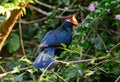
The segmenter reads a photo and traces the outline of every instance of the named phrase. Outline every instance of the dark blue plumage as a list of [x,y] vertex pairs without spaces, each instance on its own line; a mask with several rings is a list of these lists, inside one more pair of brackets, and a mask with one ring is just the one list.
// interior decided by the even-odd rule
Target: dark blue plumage
[[37,58],[35,60],[33,64],[36,68],[46,68],[46,67],[50,68],[54,67],[55,61],[54,63],[54,58],[56,54],[59,55],[60,55],[61,51],[58,47],[60,47],[62,43],[66,44],[68,46],[72,38],[72,28],[74,24],[68,20],[65,20],[63,24],[62,23],[61,27],[54,30],[52,30],[47,33],[46,34],[43,38],[40,44],[39,49],[39,54]]

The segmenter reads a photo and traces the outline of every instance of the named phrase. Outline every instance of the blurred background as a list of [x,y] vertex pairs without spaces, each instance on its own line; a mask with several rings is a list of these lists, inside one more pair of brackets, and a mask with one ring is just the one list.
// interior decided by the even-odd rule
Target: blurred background
[[[0,27],[5,21],[6,17],[9,17],[9,12],[15,9],[22,9],[24,14],[18,18],[18,19],[7,39],[4,43],[3,47],[0,53],[0,74],[1,82],[107,82],[105,81],[112,82],[119,82],[120,74],[120,18],[120,0],[17,0],[0,0]],[[37,49],[40,42],[45,33],[60,26],[64,20],[68,15],[75,15],[80,25],[73,27],[73,36],[72,41],[68,48],[65,47],[65,51],[61,55],[56,57],[55,59],[62,62],[66,62],[66,64],[61,64],[50,70],[45,71],[40,69],[36,69],[32,66],[32,62],[33,62],[37,55]],[[25,7],[21,7],[22,3],[30,3]],[[6,74],[7,75],[1,75]]]

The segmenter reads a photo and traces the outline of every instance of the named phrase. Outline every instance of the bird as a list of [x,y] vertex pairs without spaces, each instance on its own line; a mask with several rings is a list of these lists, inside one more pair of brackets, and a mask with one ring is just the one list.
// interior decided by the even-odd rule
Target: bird
[[71,16],[69,16],[66,18],[65,19],[61,26],[60,27],[53,30],[48,31],[45,35],[41,41],[38,49],[39,53],[35,60],[34,59],[33,66],[36,68],[47,69],[45,68],[49,69],[53,68],[55,65],[55,61],[54,59],[56,55],[59,56],[62,52],[63,50],[59,48],[64,46],[61,45],[64,44],[67,46],[69,45],[72,39],[72,27],[74,26],[78,26],[78,22],[75,16],[73,15]]

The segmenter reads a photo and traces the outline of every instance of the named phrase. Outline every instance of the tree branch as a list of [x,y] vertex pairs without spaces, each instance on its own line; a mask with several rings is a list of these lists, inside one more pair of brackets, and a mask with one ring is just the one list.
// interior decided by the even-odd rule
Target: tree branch
[[68,65],[71,64],[83,63],[93,61],[91,60],[98,61],[104,59],[106,59],[106,56],[97,58],[87,59],[74,61],[70,61],[66,62],[66,61],[54,60],[59,63],[68,64]]
[[45,73],[48,69],[54,62],[55,61],[52,62],[45,68],[43,72],[40,76],[39,81],[40,82],[42,81],[42,78]]
[[[2,79],[8,75],[17,73],[19,72],[14,70],[12,71],[11,71],[0,74],[0,79]],[[30,69],[30,67],[24,67],[26,68],[21,68],[20,71],[24,71],[25,70]]]
[[67,82],[64,78],[59,75],[59,74],[52,70],[52,72],[65,82]]
[[19,16],[19,28],[20,40],[22,51],[22,52],[25,57],[25,52],[24,45],[22,37],[22,31],[21,20],[21,16]]
[[47,12],[41,9],[29,4],[28,7],[31,7],[35,10],[44,15],[48,16]]
[[[24,24],[29,24],[39,22],[43,21],[47,19],[48,19],[48,17],[44,17],[36,20],[28,21],[21,19],[21,23]],[[19,21],[16,22],[19,23]]]
[[80,60],[67,62],[58,60],[55,60],[59,63],[68,64],[72,64],[79,63],[88,62],[94,59],[87,59],[85,60]]
[[120,82],[120,74],[119,77],[114,81],[116,82]]
[[3,24],[1,25],[0,30],[0,52],[1,50],[3,45],[8,36],[13,28],[13,27],[16,22],[16,21],[21,14],[22,14],[22,10],[20,9],[15,9],[11,11],[11,17],[10,15],[9,19],[5,20]]
[[[50,9],[57,9],[54,7],[52,6],[42,2],[37,0],[33,0],[40,5],[44,6]],[[81,9],[71,9],[65,8],[67,9],[63,8],[57,8],[59,11],[63,11],[70,12],[75,12],[79,10]]]
[[51,9],[54,9],[54,7],[52,7],[52,6],[42,2],[37,0],[33,0],[40,5],[44,6]]
[[[23,14],[21,9],[13,9],[11,12],[11,14],[9,18],[3,22],[3,23],[0,27],[0,52],[1,50],[3,45],[8,36],[13,28],[13,27],[15,24],[19,16]],[[26,7],[28,3],[24,3],[20,3],[20,6],[22,4],[23,7]]]
[[120,43],[117,44],[110,49],[109,52],[111,52],[115,49],[120,46]]
[[[41,9],[29,4],[28,6],[31,7],[38,12],[44,15],[46,15],[47,18],[48,16],[47,12]],[[68,16],[56,16],[56,18],[58,18],[63,19],[67,17]]]

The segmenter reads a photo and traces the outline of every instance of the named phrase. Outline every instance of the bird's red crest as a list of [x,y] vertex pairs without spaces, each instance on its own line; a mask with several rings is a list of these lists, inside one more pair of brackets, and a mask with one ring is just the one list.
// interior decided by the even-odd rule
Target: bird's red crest
[[78,22],[76,18],[74,17],[76,16],[69,16],[64,20],[66,20],[72,23],[77,26],[78,24]]

